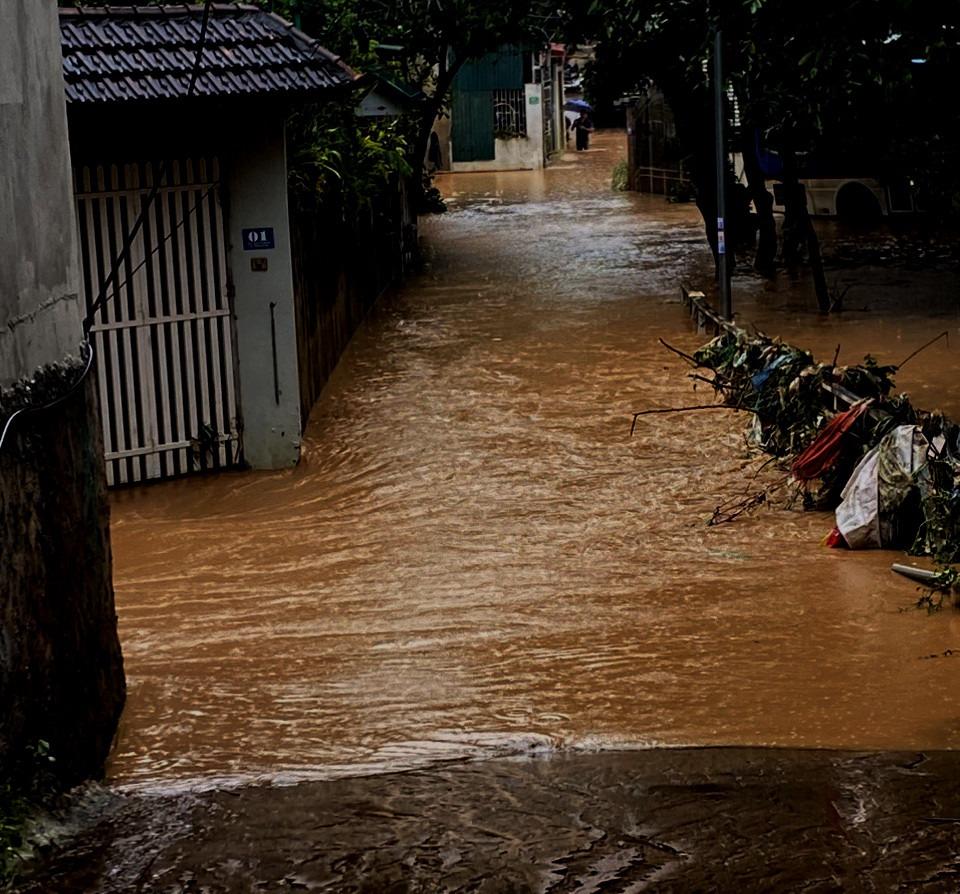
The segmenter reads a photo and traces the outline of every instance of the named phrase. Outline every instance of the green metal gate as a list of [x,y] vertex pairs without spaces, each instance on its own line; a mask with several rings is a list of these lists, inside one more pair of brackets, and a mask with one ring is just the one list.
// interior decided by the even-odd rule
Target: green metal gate
[[452,139],[454,157],[456,161],[477,161],[494,160],[495,154],[494,117],[492,91],[455,91],[453,106]]

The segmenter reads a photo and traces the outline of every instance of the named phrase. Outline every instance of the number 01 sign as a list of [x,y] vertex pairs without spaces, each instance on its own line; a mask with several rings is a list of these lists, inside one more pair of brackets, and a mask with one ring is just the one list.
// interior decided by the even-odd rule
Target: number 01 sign
[[270,227],[258,227],[256,228],[246,228],[242,229],[243,251],[257,251],[275,248],[274,228]]

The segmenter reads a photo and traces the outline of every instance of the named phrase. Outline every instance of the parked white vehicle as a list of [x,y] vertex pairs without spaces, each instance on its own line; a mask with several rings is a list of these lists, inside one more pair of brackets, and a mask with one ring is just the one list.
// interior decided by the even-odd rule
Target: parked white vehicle
[[[812,215],[861,220],[901,213],[909,213],[916,210],[911,185],[905,182],[899,186],[884,185],[874,178],[810,178],[805,180],[808,212]],[[783,183],[768,181],[768,189],[774,197],[774,211],[783,213]]]

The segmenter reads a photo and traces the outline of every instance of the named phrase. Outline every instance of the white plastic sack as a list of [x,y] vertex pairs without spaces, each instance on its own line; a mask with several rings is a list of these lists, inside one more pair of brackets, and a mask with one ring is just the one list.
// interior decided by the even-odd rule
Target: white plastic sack
[[877,447],[864,456],[854,470],[841,495],[842,500],[835,513],[836,523],[845,541],[851,549],[880,548],[878,474],[879,456]]
[[851,549],[881,548],[887,544],[888,533],[881,517],[886,510],[902,501],[906,489],[912,486],[912,475],[926,462],[929,446],[925,438],[916,426],[904,425],[896,428],[885,436],[878,445],[866,454],[854,470],[842,493],[842,501],[836,511],[836,524]]

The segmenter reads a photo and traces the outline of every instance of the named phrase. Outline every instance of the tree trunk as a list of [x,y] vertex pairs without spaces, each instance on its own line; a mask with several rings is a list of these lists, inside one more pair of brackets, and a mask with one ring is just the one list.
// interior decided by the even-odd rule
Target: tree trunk
[[821,313],[829,313],[831,304],[817,235],[807,209],[805,187],[799,182],[795,157],[792,151],[784,151],[784,185],[785,197],[784,242],[784,257],[788,267],[795,268],[800,256],[801,249],[805,245],[813,278],[818,307]]
[[423,189],[423,178],[424,162],[431,132],[437,117],[443,107],[443,104],[457,74],[466,60],[465,58],[455,58],[452,64],[448,64],[446,54],[440,62],[436,86],[432,95],[427,97],[418,126],[415,140],[410,153],[409,162],[414,172],[412,187],[415,192],[414,201],[417,206]]
[[827,284],[819,242],[812,220],[806,212],[805,192],[803,199],[806,244],[811,271],[813,276],[818,306],[821,313],[828,314],[831,309],[831,301]]
[[757,212],[758,224],[758,239],[753,268],[766,279],[773,280],[776,275],[777,234],[773,210],[773,198],[767,189],[765,176],[761,168],[753,139],[755,129],[749,125],[745,125],[742,132],[746,135],[741,150],[750,197]]
[[784,215],[782,231],[782,258],[791,278],[796,279],[799,275],[799,268],[802,256],[802,241],[799,205],[805,205],[805,194],[802,194],[795,172],[785,163],[782,177],[784,196]]
[[691,152],[688,170],[695,189],[695,200],[704,222],[705,234],[713,254],[717,272],[719,268],[717,228],[717,188],[714,161],[713,142],[703,139],[703,134],[712,128],[712,105],[708,104],[709,97],[695,91],[691,91],[684,82],[665,79],[659,84],[673,115],[680,145]]

